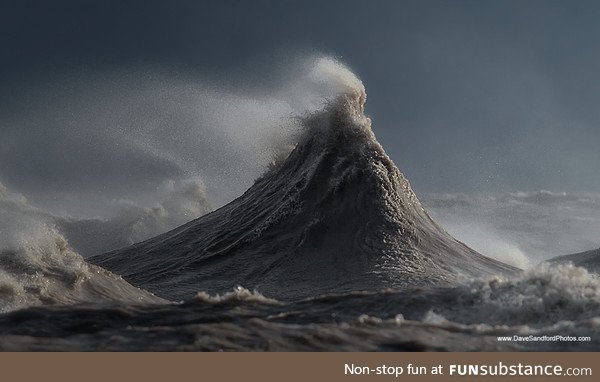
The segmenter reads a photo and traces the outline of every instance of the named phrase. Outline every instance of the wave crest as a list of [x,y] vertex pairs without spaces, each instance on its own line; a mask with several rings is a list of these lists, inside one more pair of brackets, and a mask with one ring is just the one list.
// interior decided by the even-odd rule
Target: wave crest
[[196,301],[215,304],[217,303],[240,302],[251,302],[272,305],[278,305],[281,303],[275,299],[267,298],[256,290],[252,291],[249,290],[240,286],[236,286],[232,291],[221,294],[211,295],[202,291],[197,293],[196,297]]

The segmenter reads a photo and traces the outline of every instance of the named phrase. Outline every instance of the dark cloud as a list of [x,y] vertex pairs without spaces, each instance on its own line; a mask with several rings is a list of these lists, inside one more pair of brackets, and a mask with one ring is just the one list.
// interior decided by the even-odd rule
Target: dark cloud
[[58,73],[85,77],[86,71],[153,65],[226,78],[235,86],[259,87],[272,82],[285,60],[292,67],[296,58],[289,52],[321,51],[342,57],[365,82],[369,96],[367,107],[374,121],[374,127],[384,146],[412,181],[418,192],[541,189],[568,191],[599,191],[600,181],[595,169],[600,161],[598,96],[600,92],[598,35],[600,7],[596,2],[530,1],[379,1],[375,3],[360,1],[110,1],[61,1],[3,1],[0,37],[4,54],[0,76],[5,84],[0,94],[4,108],[26,114],[28,96],[21,93],[23,87],[44,88]]

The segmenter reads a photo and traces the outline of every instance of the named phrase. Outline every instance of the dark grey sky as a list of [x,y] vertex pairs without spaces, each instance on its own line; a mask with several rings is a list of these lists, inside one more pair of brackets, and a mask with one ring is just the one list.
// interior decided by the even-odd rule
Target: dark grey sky
[[[236,76],[260,84],[274,74],[270,62],[280,62],[287,52],[314,51],[335,55],[350,66],[362,79],[368,92],[367,111],[371,115],[378,138],[418,192],[548,190],[600,192],[600,177],[597,170],[600,159],[600,23],[600,3],[592,1],[323,1],[147,1],[31,1],[3,1],[0,7],[0,36],[2,59],[0,66],[0,113],[27,113],[27,89],[38,87],[60,75],[147,65],[177,68],[206,75]],[[1,129],[17,128],[6,123]]]

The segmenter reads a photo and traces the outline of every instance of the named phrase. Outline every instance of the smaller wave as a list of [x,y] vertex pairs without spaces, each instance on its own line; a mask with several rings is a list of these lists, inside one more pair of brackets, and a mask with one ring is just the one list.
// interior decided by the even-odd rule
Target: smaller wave
[[71,249],[66,239],[58,230],[51,219],[28,205],[25,199],[10,193],[4,188],[0,188],[0,212],[2,216],[0,223],[0,312],[6,312],[31,306],[96,302],[156,303],[165,301],[131,285],[120,277],[100,267],[88,264],[80,255]]
[[553,323],[563,320],[582,320],[600,316],[600,279],[583,268],[574,266],[569,264],[554,266],[544,264],[536,268],[529,270],[522,275],[511,278],[502,278],[496,277],[484,280],[478,280],[462,288],[462,299],[465,306],[464,317],[468,316],[470,321],[478,320],[482,322],[511,324],[528,323],[529,325]]
[[255,290],[251,291],[240,286],[236,286],[233,291],[222,294],[210,295],[207,293],[202,291],[197,293],[196,297],[196,301],[213,304],[233,302],[250,302],[271,305],[279,305],[282,303],[274,299],[268,298]]

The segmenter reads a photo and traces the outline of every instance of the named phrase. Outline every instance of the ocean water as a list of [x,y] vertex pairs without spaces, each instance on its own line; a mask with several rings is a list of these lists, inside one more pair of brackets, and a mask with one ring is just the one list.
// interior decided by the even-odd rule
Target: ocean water
[[[299,118],[300,131],[295,142],[243,195],[214,211],[170,231],[133,245],[85,259],[68,244],[68,231],[42,211],[28,205],[24,199],[1,188],[0,312],[0,350],[93,350],[312,351],[407,351],[596,350],[600,349],[600,279],[585,269],[568,264],[545,264],[524,270],[484,256],[458,241],[431,219],[404,177],[376,139],[364,110],[366,95],[362,82],[347,69],[331,59],[318,62],[318,70],[335,79],[335,96],[319,108]],[[576,340],[498,341],[498,337],[534,338],[558,335]]]
[[[454,287],[332,294],[290,302],[281,302],[240,287],[224,294],[211,296],[202,292],[195,297],[180,303],[117,303],[39,306],[13,312],[0,316],[0,349],[7,350],[147,351],[152,350],[175,351],[576,351],[597,351],[600,331],[600,301],[598,297],[600,281],[580,268],[564,266],[530,272],[512,280],[491,279]],[[558,335],[572,338],[591,337],[591,341],[544,341],[510,342],[498,341],[498,337],[516,336],[533,338]]]

